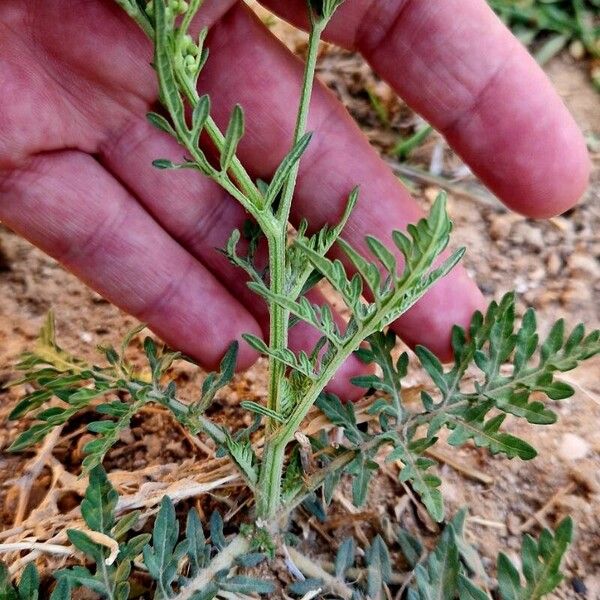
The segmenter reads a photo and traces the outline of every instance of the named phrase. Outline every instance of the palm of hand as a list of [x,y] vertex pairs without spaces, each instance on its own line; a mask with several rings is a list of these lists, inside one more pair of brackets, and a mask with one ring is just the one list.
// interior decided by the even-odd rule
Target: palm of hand
[[[173,141],[153,130],[143,117],[156,101],[155,77],[150,66],[150,44],[111,0],[90,0],[78,3],[5,0],[0,8],[0,219],[57,259],[110,300],[151,325],[157,334],[213,367],[230,341],[244,331],[264,335],[268,330],[266,310],[250,297],[238,273],[214,251],[244,219],[243,211],[214,184],[195,173],[161,173],[150,167],[153,158],[180,158],[181,151]],[[580,193],[588,175],[585,148],[572,121],[531,60],[479,0],[448,2],[446,7],[423,7],[399,0],[383,4],[376,15],[366,0],[351,0],[331,25],[332,40],[359,48],[379,72],[442,132],[498,194],[514,208],[532,215],[548,215],[569,207]],[[213,97],[215,120],[224,123],[234,102],[243,104],[249,121],[239,156],[255,175],[267,179],[289,147],[301,67],[240,4],[214,0],[203,7],[205,23],[211,26],[211,57],[199,85]],[[362,200],[346,234],[357,244],[370,231],[380,236],[419,217],[419,209],[364,140],[339,105],[324,89],[316,90],[309,128],[317,132],[301,171],[295,217],[306,216],[314,227],[337,219],[349,188],[361,183]],[[442,282],[396,326],[410,343],[425,343],[442,355],[447,351],[449,325],[466,322],[481,297],[463,272],[459,270]],[[269,2],[291,19],[301,20],[300,2]],[[294,345],[306,348],[314,338],[314,333],[296,327]],[[460,25],[447,20],[452,10],[464,17]],[[247,348],[240,359],[245,366],[255,358]],[[476,55],[485,39],[487,53]]]

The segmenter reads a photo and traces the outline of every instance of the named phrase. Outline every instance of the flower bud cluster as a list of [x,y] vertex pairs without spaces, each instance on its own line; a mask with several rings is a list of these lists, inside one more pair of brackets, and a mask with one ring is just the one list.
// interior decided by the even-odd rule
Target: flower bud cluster
[[[166,14],[167,18],[172,19],[187,12],[189,8],[189,3],[185,0],[171,0],[167,3],[166,10]],[[146,6],[146,12],[149,16],[153,16],[153,11],[154,9],[152,0],[150,0]]]
[[201,59],[201,50],[198,44],[195,43],[193,39],[189,34],[185,34],[181,41],[180,50],[185,70],[189,73],[192,74],[196,73],[200,67]]

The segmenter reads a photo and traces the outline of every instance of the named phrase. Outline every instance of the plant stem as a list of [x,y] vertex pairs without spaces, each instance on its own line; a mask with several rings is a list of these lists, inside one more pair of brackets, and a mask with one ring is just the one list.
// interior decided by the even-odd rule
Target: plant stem
[[[269,435],[274,433],[279,424],[269,419],[258,490],[257,505],[257,517],[268,520],[276,514],[280,505],[280,497],[281,477],[284,461],[286,443],[271,443]],[[267,237],[269,248],[270,289],[274,294],[282,295],[286,293],[285,284],[287,229],[291,205],[296,185],[299,166],[298,162],[291,172],[283,188],[281,201],[276,217],[280,228],[279,235]],[[307,124],[321,34],[327,21],[316,21],[311,28],[308,53],[306,61],[296,124],[292,144],[292,148],[305,133]],[[275,302],[270,302],[270,347],[275,350],[287,349],[288,340],[289,312]],[[269,376],[268,407],[278,413],[281,409],[281,384],[285,376],[285,365],[273,358],[269,359]]]
[[278,512],[281,504],[281,484],[286,446],[293,436],[310,408],[315,402],[327,383],[351,353],[362,342],[362,337],[357,334],[352,339],[350,344],[351,348],[349,352],[340,351],[323,370],[318,379],[314,381],[310,388],[296,407],[285,424],[278,429],[271,438],[267,438],[265,445],[259,485],[259,497],[257,503],[258,516],[265,520],[271,521]]
[[[269,261],[270,287],[273,292],[279,294],[284,293],[285,282],[286,242],[286,231],[282,231],[280,235],[276,236],[269,240]],[[273,301],[270,306],[270,347],[275,350],[281,350],[287,348],[289,315],[288,311]],[[280,361],[270,357],[269,372],[268,407],[279,413],[281,409],[280,393],[282,380],[285,376],[285,365]],[[277,424],[269,419],[268,430],[273,431]]]
[[285,455],[286,443],[273,443],[267,438],[262,457],[261,470],[256,501],[258,518],[271,525],[273,530],[277,528],[276,516],[279,511],[281,503],[281,484]]
[[[287,235],[287,226],[300,163],[296,162],[283,188],[281,200],[277,215],[280,230],[279,235],[270,240],[269,248],[270,289],[276,294],[285,294],[285,271]],[[305,133],[313,88],[319,43],[324,24],[315,21],[310,33],[308,54],[305,66],[299,105],[295,129],[291,147],[295,145]],[[273,301],[270,307],[270,343],[272,348],[278,350],[287,348],[289,312]],[[285,368],[280,361],[270,359],[270,375],[268,403],[270,409],[280,412],[280,383],[285,372]],[[274,428],[275,424],[270,422],[270,430]]]
[[154,30],[147,16],[134,1],[128,0],[115,0],[125,11],[139,26],[146,34],[149,38],[153,37]]
[[[311,28],[309,39],[308,53],[305,65],[300,101],[292,146],[294,146],[306,132],[311,97],[314,84],[315,74],[321,35],[328,21],[314,21]],[[296,185],[299,168],[299,162],[297,162],[284,186],[280,206],[278,210],[277,216],[281,223],[287,224],[289,217],[292,200]]]

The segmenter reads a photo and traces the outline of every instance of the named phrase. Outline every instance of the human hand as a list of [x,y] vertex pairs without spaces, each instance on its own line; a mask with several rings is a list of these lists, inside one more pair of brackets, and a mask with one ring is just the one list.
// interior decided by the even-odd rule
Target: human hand
[[[244,211],[214,183],[197,173],[156,171],[151,165],[153,158],[181,158],[181,150],[173,140],[149,126],[144,115],[156,102],[155,76],[149,65],[151,44],[112,0],[90,0],[74,4],[63,1],[5,0],[0,7],[0,219],[54,257],[108,299],[146,323],[164,339],[212,368],[231,340],[244,332],[268,334],[267,310],[247,289],[238,271],[213,249],[223,246],[233,228],[242,226]],[[539,68],[481,0],[447,0],[442,3],[420,3],[407,0],[348,0],[329,26],[329,39],[360,51],[389,83],[447,138],[473,169],[510,207],[530,216],[550,216],[571,207],[583,191],[590,170],[584,143],[574,123]],[[238,154],[256,177],[268,179],[289,148],[302,67],[241,4],[231,0],[208,0],[202,11],[206,25],[212,25],[208,43],[212,53],[198,85],[213,98],[215,120],[224,125],[234,102],[244,105],[248,126]],[[315,92],[308,129],[316,133],[302,163],[293,217],[306,217],[314,228],[338,219],[350,188],[360,184],[361,198],[344,236],[358,248],[368,232],[381,237],[421,217],[420,210],[333,96],[320,86]],[[454,270],[394,326],[409,344],[421,343],[447,358],[451,324],[466,324],[482,297],[461,269]],[[269,0],[269,6],[301,24],[304,0]],[[295,345],[305,347],[312,332],[294,327]],[[257,356],[246,346],[240,354],[240,366],[248,366]],[[346,393],[349,386],[338,382],[335,391]]]

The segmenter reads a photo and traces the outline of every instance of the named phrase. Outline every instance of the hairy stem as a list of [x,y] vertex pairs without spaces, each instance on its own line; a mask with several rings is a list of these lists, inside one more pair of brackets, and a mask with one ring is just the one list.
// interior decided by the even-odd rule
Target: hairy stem
[[[308,53],[305,65],[301,96],[292,146],[293,147],[306,132],[310,103],[315,76],[319,45],[322,33],[327,22],[321,21],[314,21],[310,31]],[[281,222],[287,224],[289,217],[292,200],[296,185],[299,168],[299,161],[293,169],[283,189],[282,197],[277,216]]]
[[323,368],[318,377],[313,382],[291,414],[284,425],[280,426],[272,436],[266,440],[261,471],[261,477],[259,488],[258,516],[267,520],[272,520],[278,512],[280,505],[280,492],[286,446],[291,440],[308,412],[328,383],[347,359],[359,346],[362,341],[376,329],[376,325],[389,307],[385,303],[371,320],[371,325],[357,331],[337,352]]
[[[280,504],[281,475],[284,463],[285,443],[272,444],[268,437],[278,427],[276,422],[269,420],[258,489],[257,513],[260,518],[268,519],[278,512]],[[287,229],[291,205],[296,185],[299,163],[297,163],[291,172],[284,186],[280,205],[276,216],[280,229],[280,235],[272,237],[267,236],[269,252],[270,290],[277,295],[285,294],[285,280]],[[321,34],[326,24],[325,20],[313,23],[309,40],[309,48],[305,68],[298,112],[292,148],[305,133],[314,82],[317,57]],[[275,302],[270,302],[270,337],[269,342],[272,349],[279,350],[287,348],[288,340],[289,312]],[[269,376],[268,407],[279,413],[281,408],[281,383],[285,376],[285,365],[273,358],[269,359]]]
[[[270,240],[269,241],[269,259],[270,287],[272,291],[279,294],[284,293],[285,280],[286,242],[286,231]],[[288,340],[288,334],[289,312],[273,301],[270,306],[270,347],[275,350],[281,350],[287,348]],[[270,358],[269,365],[268,407],[279,413],[281,408],[280,393],[282,380],[285,376],[285,365],[274,358]],[[269,431],[273,430],[277,424],[269,419]]]

